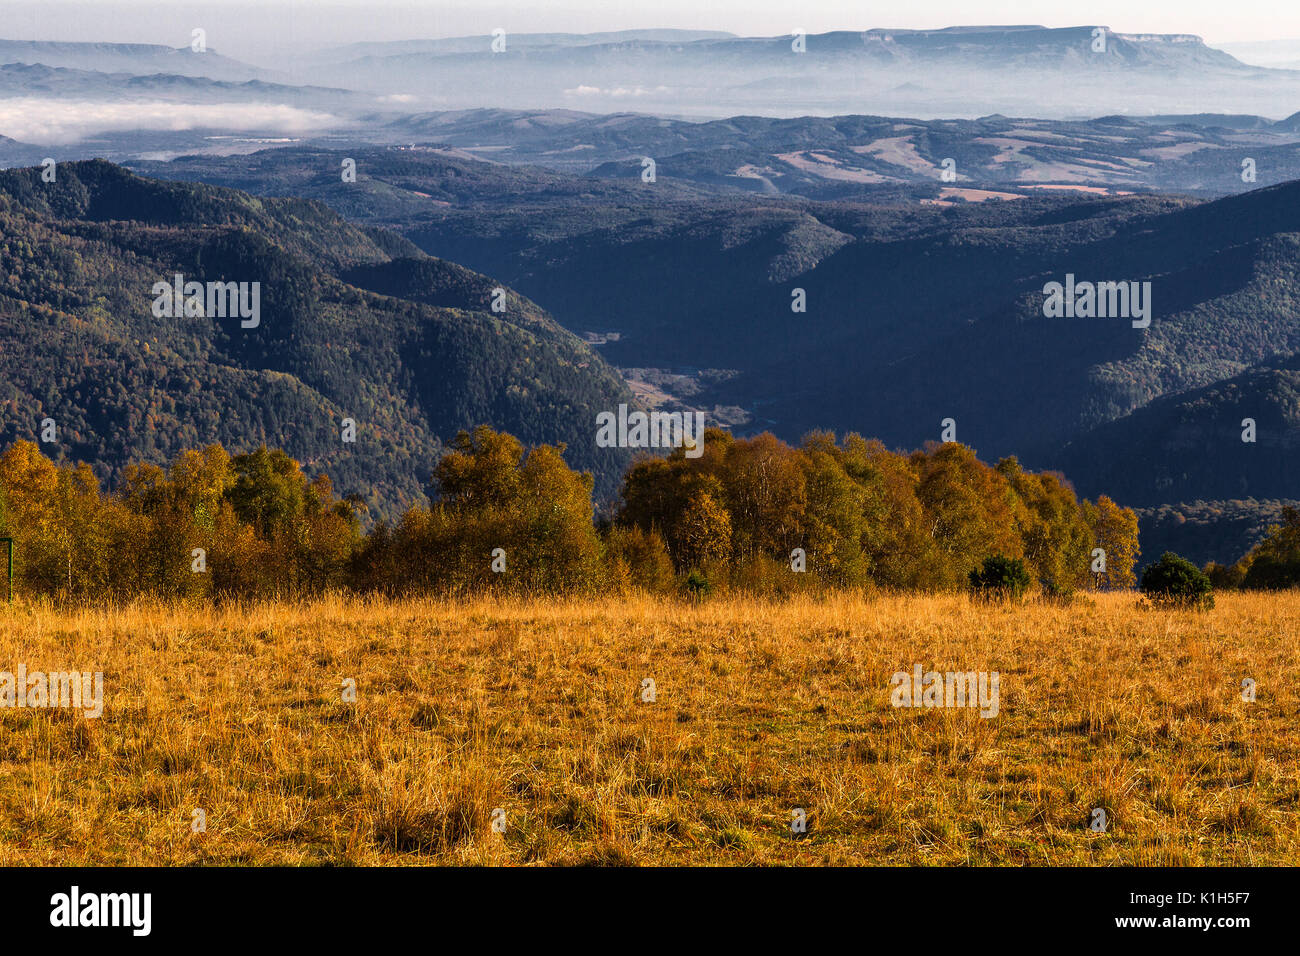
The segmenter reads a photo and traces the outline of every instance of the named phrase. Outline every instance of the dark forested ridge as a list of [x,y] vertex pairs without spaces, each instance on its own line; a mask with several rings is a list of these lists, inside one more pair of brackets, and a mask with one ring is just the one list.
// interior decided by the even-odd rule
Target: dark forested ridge
[[[501,313],[491,311],[493,281],[427,257],[400,236],[348,223],[320,203],[293,199],[260,199],[223,188],[146,180],[105,162],[60,164],[55,183],[42,182],[41,169],[0,172],[0,444],[41,436],[43,419],[53,419],[56,439],[42,446],[52,458],[88,461],[102,478],[115,479],[127,461],[165,462],[183,449],[218,442],[238,452],[266,443],[285,448],[312,471],[327,470],[341,494],[361,494],[375,514],[395,513],[420,497],[444,439],[482,422],[509,430],[527,442],[566,441],[573,464],[596,472],[599,487],[610,493],[627,460],[627,452],[596,448],[591,437],[595,413],[631,399],[621,379],[595,354],[534,304],[506,289]],[[154,284],[178,273],[193,281],[260,282],[260,324],[246,329],[238,317],[154,317]],[[356,421],[356,443],[342,442],[342,421]]]
[[[1283,183],[1207,203],[1176,196],[1041,195],[939,206],[877,192],[829,201],[767,196],[693,196],[665,162],[662,183],[562,175],[554,171],[490,164],[419,148],[356,152],[368,181],[362,194],[311,171],[336,167],[342,152],[283,150],[234,159],[198,158],[154,166],[162,174],[231,180],[260,192],[301,189],[366,220],[391,225],[426,251],[501,278],[543,305],[570,329],[606,337],[600,353],[621,368],[681,373],[724,368],[687,399],[699,408],[743,408],[738,433],[767,429],[792,442],[811,429],[860,430],[902,448],[937,437],[942,419],[955,418],[958,437],[989,459],[1014,454],[1033,467],[1061,469],[1086,494],[1110,493],[1126,504],[1148,508],[1200,501],[1286,500],[1299,496],[1290,466],[1300,429],[1291,371],[1300,352],[1300,183]],[[1068,273],[1083,279],[1152,283],[1151,326],[1136,330],[1124,319],[1044,317],[1042,286]],[[841,117],[834,121],[731,120],[751,138],[817,132],[851,138]],[[1182,542],[1192,552],[1226,562],[1241,555],[1208,550],[1242,544],[1235,522],[1218,532],[1199,521]],[[1242,418],[1257,421],[1257,442],[1241,442]],[[806,312],[790,308],[794,289],[805,291]],[[1261,511],[1243,527],[1263,528],[1267,515]],[[1087,126],[1099,135],[1113,126],[1100,120]]]

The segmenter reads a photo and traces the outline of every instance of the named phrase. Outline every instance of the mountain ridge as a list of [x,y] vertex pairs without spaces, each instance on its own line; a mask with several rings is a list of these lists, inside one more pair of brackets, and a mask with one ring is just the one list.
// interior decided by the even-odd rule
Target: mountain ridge
[[[103,161],[59,164],[57,184],[42,183],[39,170],[0,171],[0,264],[11,279],[0,291],[0,443],[37,436],[46,417],[56,421],[60,436],[51,453],[86,460],[108,480],[132,457],[163,463],[177,450],[219,441],[235,449],[279,445],[311,467],[327,469],[341,492],[362,494],[374,517],[391,516],[420,498],[444,440],[483,422],[516,433],[527,443],[567,443],[574,463],[595,470],[602,494],[610,495],[629,453],[593,445],[595,411],[633,400],[623,381],[595,354],[530,301],[507,289],[499,315],[484,300],[472,309],[428,304],[363,290],[337,277],[353,268],[396,261],[391,252],[423,256],[402,240],[347,223],[321,204],[293,199],[260,199],[217,187],[145,180]],[[153,317],[154,283],[171,283],[175,272],[194,280],[261,282],[261,324],[242,330],[238,320]],[[498,283],[449,265],[446,273],[479,289]],[[350,447],[339,438],[343,418],[357,422],[357,443]],[[440,263],[421,259],[423,269],[437,273]]]

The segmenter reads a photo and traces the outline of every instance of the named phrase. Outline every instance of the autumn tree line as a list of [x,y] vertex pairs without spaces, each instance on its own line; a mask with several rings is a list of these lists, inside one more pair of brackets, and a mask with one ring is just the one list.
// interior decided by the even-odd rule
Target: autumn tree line
[[1277,590],[1300,587],[1300,510],[1293,506],[1282,507],[1280,522],[1269,527],[1263,540],[1237,562],[1229,567],[1211,561],[1204,570],[1215,589]]
[[597,519],[590,475],[567,467],[563,445],[526,448],[514,437],[483,426],[457,436],[434,467],[432,499],[370,529],[360,497],[338,498],[327,475],[308,476],[290,455],[263,447],[234,457],[219,445],[180,454],[168,467],[132,464],[114,490],[105,493],[88,465],[56,465],[31,442],[18,442],[0,454],[0,535],[16,539],[16,592],[27,598],[118,600],[144,595],[183,599],[293,597],[343,589],[390,594],[508,591],[533,593],[746,591],[768,593],[834,588],[945,590],[966,587],[972,570],[991,555],[1020,560],[1041,592],[1062,596],[1082,588],[1131,588],[1138,555],[1137,516],[1104,496],[1082,502],[1059,475],[1024,471],[1014,457],[986,466],[964,445],[944,442],[906,455],[854,434],[839,441],[830,433],[812,433],[796,448],[768,434],[741,440],[722,430],[706,430],[703,455],[640,458],[626,471],[618,507]]

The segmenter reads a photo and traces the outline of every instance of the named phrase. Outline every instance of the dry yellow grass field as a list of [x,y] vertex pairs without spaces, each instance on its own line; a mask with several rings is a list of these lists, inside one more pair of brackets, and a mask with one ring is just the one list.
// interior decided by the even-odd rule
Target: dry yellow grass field
[[[719,599],[698,605],[648,598],[589,601],[366,601],[352,598],[215,610],[160,606],[68,611],[0,606],[0,669],[104,671],[104,714],[95,720],[61,709],[0,709],[0,864],[1300,864],[1300,593],[1278,595],[1222,595],[1209,613],[1144,611],[1133,595],[1100,595],[1069,605],[988,606],[959,595],[803,598],[787,602]],[[1000,714],[986,720],[974,710],[893,708],[888,679],[918,663],[926,669],[1000,672]],[[806,811],[807,834],[790,831],[794,808]],[[1095,807],[1107,810],[1105,833],[1088,828]],[[1241,678],[1257,680],[1257,700],[1242,701]],[[356,681],[356,703],[343,701],[344,680]],[[643,679],[655,681],[655,701],[642,701]],[[193,833],[194,809],[204,810],[206,829]],[[505,833],[493,829],[495,809],[504,810]]]

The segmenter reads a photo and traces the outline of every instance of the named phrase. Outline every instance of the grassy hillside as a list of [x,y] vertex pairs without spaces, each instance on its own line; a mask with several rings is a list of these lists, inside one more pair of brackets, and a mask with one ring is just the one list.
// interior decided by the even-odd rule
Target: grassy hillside
[[[567,603],[323,602],[305,606],[259,605],[211,613],[156,606],[67,612],[0,606],[0,668],[102,670],[104,715],[92,720],[64,710],[1,710],[0,864],[727,864],[1294,865],[1300,861],[1300,676],[1288,636],[1300,626],[1300,595],[1257,595],[1225,594],[1211,614],[1139,611],[1131,594],[1103,595],[1084,605],[979,606],[958,595],[681,604],[657,599]],[[924,668],[1001,672],[998,716],[967,709],[914,710],[890,706],[890,675]],[[1239,685],[1247,675],[1258,681],[1257,700],[1243,703]],[[796,807],[806,812],[807,834],[796,837],[789,827]],[[1095,807],[1107,810],[1106,832],[1089,829]],[[641,699],[646,678],[655,681],[655,701]],[[205,832],[193,833],[196,809],[205,811]],[[347,679],[355,681],[355,703],[341,697]],[[499,807],[506,832],[491,828]]]

